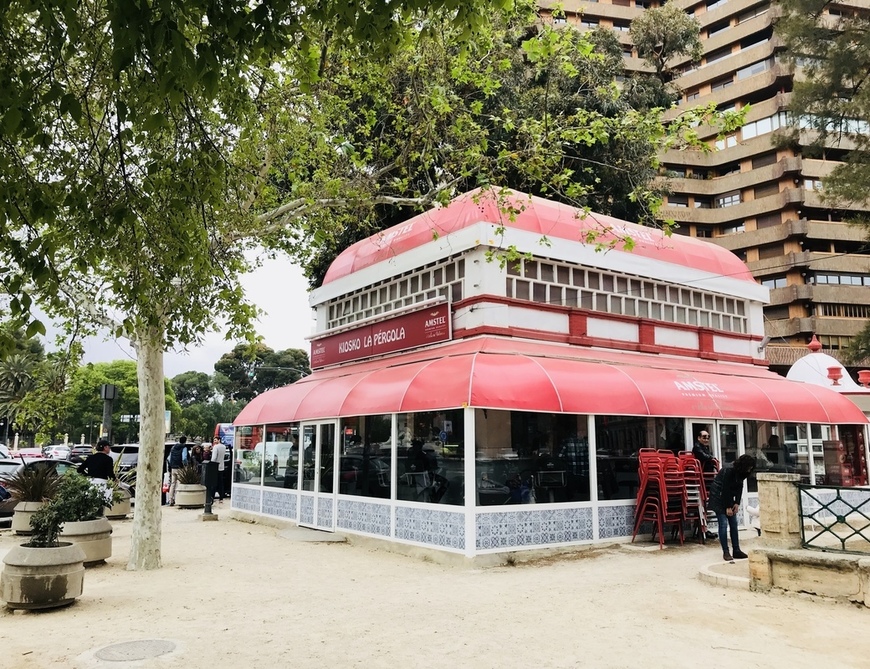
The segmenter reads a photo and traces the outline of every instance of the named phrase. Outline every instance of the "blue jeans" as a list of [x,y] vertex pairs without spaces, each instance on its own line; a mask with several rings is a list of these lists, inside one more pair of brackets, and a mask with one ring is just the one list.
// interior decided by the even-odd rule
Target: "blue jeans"
[[728,516],[725,512],[717,513],[718,530],[719,540],[722,547],[723,553],[729,553],[727,536],[728,528],[730,528],[732,546],[734,552],[740,552],[739,544],[737,515],[735,514]]

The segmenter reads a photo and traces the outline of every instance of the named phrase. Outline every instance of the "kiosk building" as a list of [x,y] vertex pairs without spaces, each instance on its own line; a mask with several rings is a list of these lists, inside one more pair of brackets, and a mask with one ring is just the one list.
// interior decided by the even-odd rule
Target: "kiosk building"
[[[476,191],[351,246],[338,256],[309,300],[316,313],[316,331],[311,342],[312,375],[256,397],[235,419],[236,468],[232,499],[234,511],[471,556],[524,549],[589,544],[631,537],[638,484],[637,452],[641,447],[691,451],[697,432],[710,430],[716,456],[728,463],[744,452],[755,453],[767,471],[798,471],[806,481],[852,485],[867,484],[867,418],[853,402],[824,387],[787,380],[767,370],[763,356],[763,308],[769,293],[732,252],[696,238],[681,237],[512,191]],[[832,457],[813,458],[816,438]],[[847,470],[824,466],[841,456]]]

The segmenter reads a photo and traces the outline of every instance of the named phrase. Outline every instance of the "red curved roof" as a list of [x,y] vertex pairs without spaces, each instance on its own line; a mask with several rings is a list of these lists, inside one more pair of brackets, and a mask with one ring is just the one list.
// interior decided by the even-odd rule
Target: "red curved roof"
[[596,213],[583,214],[582,210],[559,203],[513,191],[507,191],[508,202],[519,211],[511,221],[501,208],[494,192],[475,190],[455,198],[448,206],[426,212],[350,246],[334,260],[324,278],[323,285],[433,241],[434,237],[443,237],[481,222],[488,222],[556,239],[582,241],[590,231],[600,233],[596,241],[604,243],[627,235],[634,239],[635,245],[632,251],[613,250],[609,252],[630,253],[712,273],[754,282],[752,275],[743,262],[731,252],[711,243],[680,235],[667,236],[659,230]]
[[254,398],[235,419],[234,425],[274,424],[335,417],[438,410],[464,407],[586,414],[742,419],[827,424],[865,424],[868,420],[856,405],[836,392],[814,385],[789,381],[765,369],[706,361],[659,357],[484,337],[450,344],[386,359],[362,362],[319,371],[288,386],[269,391]]

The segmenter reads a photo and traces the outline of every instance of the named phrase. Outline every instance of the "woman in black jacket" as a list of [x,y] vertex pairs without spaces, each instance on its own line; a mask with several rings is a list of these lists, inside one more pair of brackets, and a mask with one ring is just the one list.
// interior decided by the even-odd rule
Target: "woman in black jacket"
[[[709,499],[709,507],[717,514],[719,539],[723,550],[723,559],[727,561],[734,559],[744,559],[748,557],[739,547],[737,516],[742,495],[744,481],[755,470],[756,464],[755,458],[747,454],[743,454],[736,461],[720,470],[712,483]],[[730,527],[733,554],[729,553],[727,532]]]

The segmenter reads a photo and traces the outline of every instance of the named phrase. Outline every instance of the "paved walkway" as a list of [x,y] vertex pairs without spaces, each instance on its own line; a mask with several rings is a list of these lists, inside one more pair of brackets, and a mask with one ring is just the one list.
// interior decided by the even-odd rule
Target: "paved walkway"
[[[71,607],[44,613],[16,613],[0,609],[3,669],[70,667],[74,669],[146,667],[232,668],[337,667],[513,668],[552,667],[606,669],[665,667],[672,669],[724,666],[741,668],[847,669],[870,667],[870,612],[860,607],[792,595],[752,593],[737,580],[748,576],[746,561],[722,564],[718,543],[665,547],[647,544],[612,546],[505,567],[475,568],[444,565],[305,530],[282,530],[227,519],[226,509],[218,507],[219,522],[201,523],[198,510],[164,509],[162,569],[148,572],[125,571],[132,521],[115,522],[114,554],[107,564],[87,570],[83,596]],[[0,554],[19,540],[8,530],[0,530]],[[726,580],[720,585],[711,584],[703,571]],[[744,547],[751,551],[753,539],[748,537]]]

